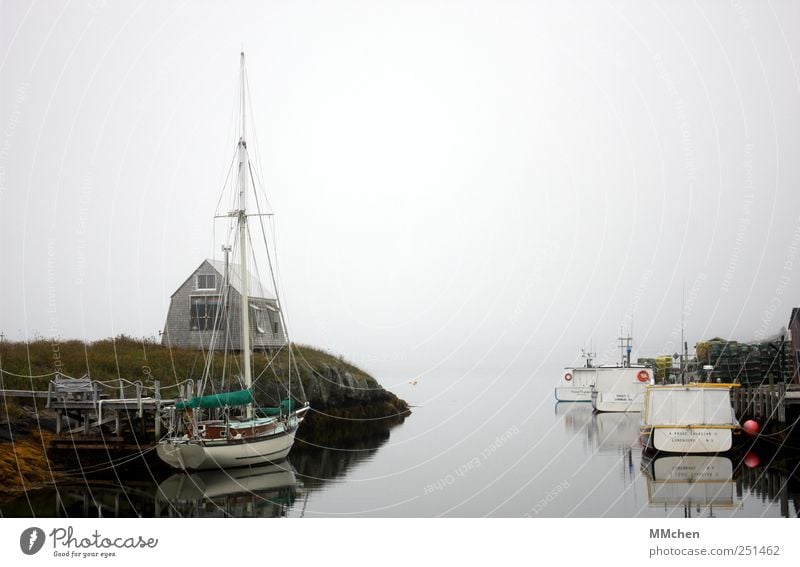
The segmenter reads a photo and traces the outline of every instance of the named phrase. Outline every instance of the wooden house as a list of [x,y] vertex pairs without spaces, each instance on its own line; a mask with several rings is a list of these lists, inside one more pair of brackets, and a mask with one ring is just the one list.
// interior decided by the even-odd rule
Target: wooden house
[[791,382],[796,383],[800,382],[800,308],[792,308],[789,324],[789,330],[791,334],[791,348],[793,364],[793,377]]
[[[226,268],[224,262],[207,259],[184,281],[172,295],[162,338],[162,345],[207,350],[241,350],[241,288],[240,265],[229,264],[228,269],[230,282],[227,299],[223,295]],[[287,342],[274,292],[262,284],[253,274],[249,272],[248,287],[250,315],[251,343],[253,349],[268,349],[280,347]]]

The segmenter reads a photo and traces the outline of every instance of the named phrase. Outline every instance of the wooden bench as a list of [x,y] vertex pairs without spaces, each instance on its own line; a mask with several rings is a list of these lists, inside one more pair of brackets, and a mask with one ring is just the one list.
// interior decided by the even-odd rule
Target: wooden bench
[[70,378],[57,378],[50,382],[48,390],[48,408],[53,397],[60,402],[71,401],[94,401],[99,399],[98,393],[99,385],[86,376],[76,379]]

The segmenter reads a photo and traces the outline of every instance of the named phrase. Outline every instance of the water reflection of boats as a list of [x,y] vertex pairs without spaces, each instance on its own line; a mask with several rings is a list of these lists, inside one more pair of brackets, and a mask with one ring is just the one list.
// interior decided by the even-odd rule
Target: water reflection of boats
[[285,461],[279,464],[229,470],[216,470],[187,474],[180,473],[172,475],[160,484],[156,492],[156,516],[178,516],[205,517],[224,516],[247,517],[271,517],[284,516],[295,501],[300,488],[293,467]]
[[558,402],[555,405],[555,412],[556,416],[562,417],[566,432],[570,434],[584,435],[593,414],[593,408],[587,404],[578,404]]
[[[346,477],[353,469],[375,458],[381,448],[390,438],[392,430],[403,418],[357,421],[331,418],[328,422],[319,421],[313,437],[318,446],[299,438],[288,458],[279,464],[230,469],[213,469],[192,474],[178,473],[166,478],[157,470],[146,465],[122,469],[97,471],[91,477],[84,473],[66,478],[51,488],[31,490],[14,499],[0,499],[0,517],[155,517],[198,516],[264,517],[307,514],[306,500]],[[118,476],[123,469],[129,476]]]
[[587,430],[587,436],[591,449],[600,452],[622,449],[628,449],[638,444],[640,416],[630,413],[596,413],[591,416]]
[[737,502],[737,495],[734,463],[728,457],[709,455],[670,455],[652,458],[643,456],[641,468],[647,480],[648,501],[651,507],[684,507],[686,516],[692,515],[692,509],[705,508],[712,512],[711,508],[733,508]]
[[640,419],[637,414],[629,413],[595,413],[590,406],[583,404],[557,403],[555,408],[557,416],[562,417],[565,430],[568,434],[584,436],[588,443],[589,448],[595,451],[626,449],[638,445]]

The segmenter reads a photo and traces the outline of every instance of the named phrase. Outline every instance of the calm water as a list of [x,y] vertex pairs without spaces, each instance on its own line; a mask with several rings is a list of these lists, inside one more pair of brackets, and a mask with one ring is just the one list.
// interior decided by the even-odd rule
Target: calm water
[[590,404],[555,404],[551,374],[543,376],[442,373],[421,378],[416,385],[385,380],[387,386],[414,405],[413,415],[400,425],[344,449],[310,448],[294,451],[287,464],[257,469],[152,478],[145,474],[134,480],[82,481],[32,493],[3,508],[3,516],[260,516],[322,517],[339,516],[407,516],[658,517],[797,516],[800,497],[797,476],[798,458],[777,457],[769,448],[734,457],[665,457],[643,460],[638,438],[639,414],[593,414]]

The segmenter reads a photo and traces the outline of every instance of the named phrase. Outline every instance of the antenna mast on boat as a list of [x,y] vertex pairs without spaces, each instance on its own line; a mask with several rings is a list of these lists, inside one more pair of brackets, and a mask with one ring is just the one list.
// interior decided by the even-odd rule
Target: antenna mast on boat
[[[242,332],[241,340],[244,372],[244,387],[249,390],[252,386],[250,333],[247,252],[247,225],[246,206],[247,176],[249,169],[245,134],[245,63],[244,52],[241,52],[241,132],[238,146],[239,162],[239,204],[238,219],[240,259],[241,299],[241,310]],[[252,405],[248,405],[246,410],[248,419],[253,417]]]
[[581,352],[581,357],[585,359],[585,368],[593,368],[592,362],[596,355],[592,350],[591,345],[588,351],[584,348]]
[[632,337],[629,332],[628,336],[624,336],[622,326],[620,332],[620,337],[618,338],[621,355],[622,363],[622,367],[630,367],[630,363],[632,348]]

